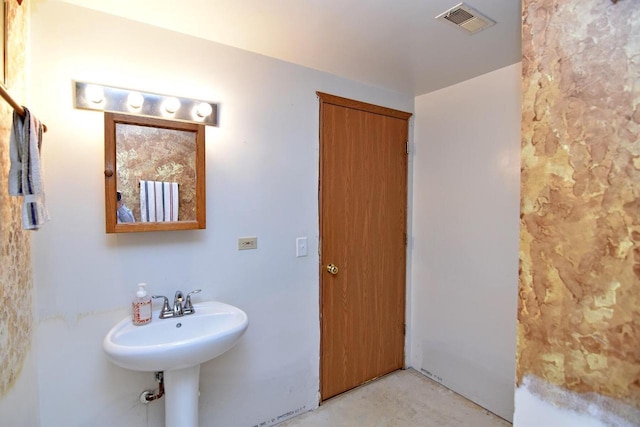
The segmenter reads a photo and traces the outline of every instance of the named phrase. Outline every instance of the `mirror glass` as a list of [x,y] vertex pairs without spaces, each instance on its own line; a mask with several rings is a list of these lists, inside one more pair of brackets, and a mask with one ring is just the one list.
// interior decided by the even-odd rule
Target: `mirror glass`
[[205,229],[204,125],[114,113],[105,113],[105,185],[106,233],[196,229]]

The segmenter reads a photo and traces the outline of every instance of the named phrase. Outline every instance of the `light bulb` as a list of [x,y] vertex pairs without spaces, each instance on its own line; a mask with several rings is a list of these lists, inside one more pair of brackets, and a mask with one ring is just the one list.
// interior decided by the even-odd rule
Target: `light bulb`
[[177,98],[173,97],[170,97],[165,100],[163,106],[164,104],[164,108],[168,113],[172,114],[176,112],[180,107],[180,102]]
[[102,87],[94,85],[87,85],[85,89],[85,95],[87,99],[93,103],[98,104],[104,100],[104,92]]
[[198,105],[196,112],[199,117],[204,118],[208,116],[212,113],[212,108],[210,104],[205,102],[203,102]]
[[137,109],[141,107],[144,101],[144,96],[137,92],[133,92],[128,95],[128,105],[133,109]]

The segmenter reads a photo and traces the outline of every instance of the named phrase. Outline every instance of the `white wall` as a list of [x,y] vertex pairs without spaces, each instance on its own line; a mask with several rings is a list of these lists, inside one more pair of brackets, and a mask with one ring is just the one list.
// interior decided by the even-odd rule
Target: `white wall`
[[[172,295],[175,290],[204,289],[195,301],[213,298],[236,305],[248,313],[251,325],[240,343],[228,353],[201,366],[200,425],[205,426],[254,426],[294,410],[310,410],[317,405],[319,342],[318,299],[318,102],[314,91],[318,90],[412,112],[414,99],[294,65],[67,4],[55,2],[32,2],[31,109],[48,127],[43,146],[47,199],[52,221],[33,237],[33,254],[36,300],[41,426],[129,426],[162,424],[163,400],[145,406],[137,401],[142,390],[155,386],[152,374],[130,372],[109,363],[102,354],[101,341],[110,327],[127,314],[137,281],[148,282],[152,293]],[[220,102],[220,127],[207,127],[207,230],[200,231],[164,232],[109,235],[104,233],[103,117],[100,113],[73,109],[72,79]],[[236,239],[241,236],[258,236],[258,250],[237,252]],[[295,237],[309,236],[309,257],[295,258]]]
[[520,64],[516,64],[416,98],[416,115],[414,139],[411,280],[412,285],[411,352],[412,365],[430,377],[507,419],[512,420],[515,366],[516,316],[518,278],[520,127]]
[[39,425],[38,396],[38,384],[36,372],[37,367],[35,359],[36,351],[32,345],[13,384],[5,394],[0,394],[0,426],[23,427],[31,427]]

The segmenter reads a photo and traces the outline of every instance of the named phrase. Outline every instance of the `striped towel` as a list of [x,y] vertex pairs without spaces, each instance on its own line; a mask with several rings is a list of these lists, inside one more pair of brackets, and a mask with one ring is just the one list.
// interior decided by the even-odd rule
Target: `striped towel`
[[159,222],[178,221],[178,210],[179,204],[178,183],[140,180],[140,198],[141,222]]
[[11,162],[9,174],[9,194],[13,196],[23,196],[22,220],[24,229],[31,230],[38,230],[50,219],[45,204],[42,165],[40,155],[42,140],[43,128],[40,122],[28,109],[23,107],[26,115],[22,118],[15,110],[13,114],[13,120],[10,138],[10,158]]

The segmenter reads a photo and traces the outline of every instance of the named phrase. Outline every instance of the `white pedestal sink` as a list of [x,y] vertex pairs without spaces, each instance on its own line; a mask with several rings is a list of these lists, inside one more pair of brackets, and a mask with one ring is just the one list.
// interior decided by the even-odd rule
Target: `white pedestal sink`
[[165,405],[165,426],[170,427],[198,427],[198,404],[200,364],[219,356],[233,347],[248,328],[248,317],[242,310],[227,304],[214,301],[194,304],[195,314],[161,320],[155,311],[151,324],[136,326],[132,324],[130,317],[125,318],[111,329],[103,341],[103,348],[108,358],[117,365],[130,370],[155,372],[164,371]]

